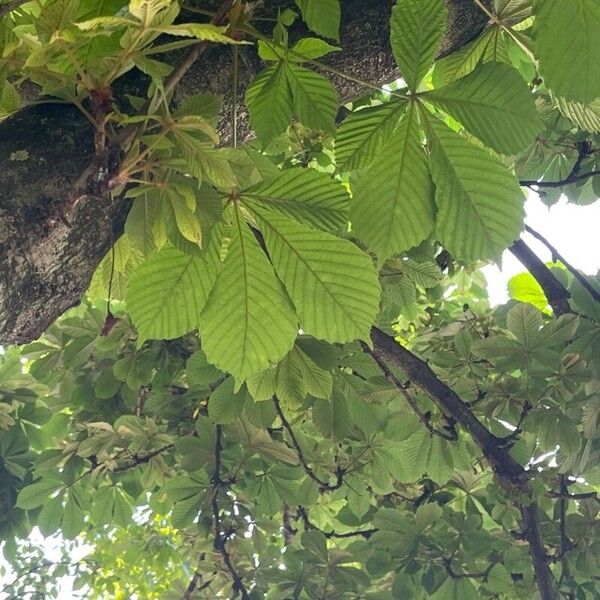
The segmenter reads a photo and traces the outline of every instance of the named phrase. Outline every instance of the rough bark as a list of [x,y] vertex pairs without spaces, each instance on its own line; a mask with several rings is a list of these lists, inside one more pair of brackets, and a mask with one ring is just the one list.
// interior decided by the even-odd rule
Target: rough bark
[[[75,108],[62,104],[45,104],[26,108],[0,124],[0,344],[28,342],[40,336],[50,323],[78,301],[88,285],[94,270],[114,239],[120,235],[128,206],[124,203],[86,196],[73,205],[81,175],[93,161],[93,132],[91,126]],[[327,59],[331,66],[375,83],[390,82],[398,76],[389,44],[388,18],[391,4],[390,0],[342,0],[341,51]],[[220,130],[224,142],[228,141],[229,113],[232,105],[230,66],[230,49],[215,45],[202,55],[178,85],[174,95],[174,102],[179,102],[189,94],[201,91],[221,94],[224,98]],[[478,35],[486,25],[486,18],[472,0],[446,0],[449,8],[449,24],[441,49],[441,55],[450,53]],[[252,50],[244,49],[241,65],[240,103],[247,84],[262,66]],[[116,101],[126,93],[143,93],[145,82],[144,75],[131,71],[115,85]],[[364,93],[353,83],[336,76],[333,80],[344,102]],[[242,109],[238,126],[242,134],[248,137],[247,115]],[[282,4],[283,0],[266,4]]]

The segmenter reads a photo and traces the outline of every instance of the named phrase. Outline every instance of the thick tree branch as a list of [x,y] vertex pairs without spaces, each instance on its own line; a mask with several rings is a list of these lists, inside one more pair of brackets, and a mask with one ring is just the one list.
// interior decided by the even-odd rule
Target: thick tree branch
[[302,449],[289,422],[283,412],[278,398],[274,395],[273,401],[276,412],[285,430],[289,435],[291,443],[295,450],[299,460],[306,474],[319,486],[320,490],[326,492],[333,491],[340,488],[344,482],[343,478],[345,471],[339,464],[336,469],[336,482],[332,484],[319,478],[308,464],[305,457]]
[[[0,344],[23,343],[35,339],[65,310],[78,303],[97,265],[115,239],[121,234],[129,203],[84,196],[75,206],[71,205],[93,159],[93,130],[88,120],[73,106],[58,103],[30,106],[0,123],[0,250],[3,258],[0,264]],[[398,76],[389,41],[389,0],[342,0],[341,44],[343,51],[325,58],[330,66],[347,73],[357,73],[377,85],[389,82]],[[219,128],[224,143],[229,143],[230,119],[233,103],[231,88],[231,51],[219,45],[210,45],[178,81],[172,101],[177,105],[192,93],[205,92],[223,96],[223,108]],[[487,18],[471,0],[446,0],[449,10],[448,28],[441,47],[441,55],[449,54],[477,36],[486,26]],[[262,66],[253,49],[243,48],[240,53],[238,106],[243,107],[245,88]],[[135,69],[117,81],[113,91],[116,103],[122,103],[127,94],[145,96],[148,79]],[[364,93],[356,83],[339,77],[331,77],[344,103]],[[249,137],[247,112],[239,110],[238,131],[241,141]],[[293,0],[276,0],[266,3],[267,9],[293,5]],[[177,65],[182,56],[163,57]],[[291,37],[305,31],[302,25],[297,25]],[[70,216],[67,223],[63,218],[68,206]]]
[[555,314],[558,316],[571,312],[571,308],[568,300],[570,296],[569,292],[544,263],[531,249],[523,240],[519,239],[509,248],[512,254],[522,263],[541,286],[547,299]]
[[374,326],[371,330],[371,338],[375,351],[379,352],[403,370],[411,381],[429,394],[443,411],[450,415],[463,427],[468,431],[493,469],[496,478],[502,488],[513,493],[518,490],[523,499],[516,503],[521,515],[524,536],[528,543],[538,587],[542,600],[555,600],[556,596],[553,578],[550,572],[539,526],[538,507],[528,481],[527,473],[521,465],[513,459],[502,440],[493,435],[477,418],[466,403],[448,386],[437,377],[428,364],[417,357],[390,336]]
[[0,5],[0,20],[6,15],[11,12],[15,10],[27,2],[29,2],[32,0],[12,0],[8,2]]

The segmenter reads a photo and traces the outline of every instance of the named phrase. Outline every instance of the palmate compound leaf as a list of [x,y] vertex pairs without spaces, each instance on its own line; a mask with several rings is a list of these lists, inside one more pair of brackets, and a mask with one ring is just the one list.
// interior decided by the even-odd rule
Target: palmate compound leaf
[[250,207],[254,206],[275,212],[292,218],[297,221],[313,227],[326,230],[335,231],[346,224],[349,199],[347,193],[340,183],[333,180],[328,176],[315,170],[295,168],[281,172],[273,179],[258,184],[244,191],[242,195],[243,201]]
[[236,390],[249,375],[255,374],[280,361],[292,347],[298,331],[297,320],[289,299],[268,260],[249,229],[238,207],[233,212],[232,240],[222,268],[204,310],[200,316],[199,325],[203,348],[209,361],[236,378]]
[[438,210],[436,222],[436,232],[441,242],[458,259],[468,261],[483,259],[499,259],[501,252],[516,239],[522,229],[524,196],[514,175],[496,158],[484,150],[474,146],[431,114],[423,111],[425,127],[430,149],[430,168],[435,187],[435,197]]
[[220,236],[216,235],[205,258],[191,256],[173,247],[164,248],[154,253],[135,270],[127,288],[126,301],[130,316],[139,333],[138,346],[146,339],[169,339],[178,337],[197,328],[200,314],[207,300],[210,291],[214,284],[219,268],[219,258]]
[[379,299],[379,286],[376,273],[370,258],[350,242],[321,231],[317,231],[278,214],[254,207],[253,211],[257,218],[266,243],[269,254],[278,276],[284,284],[297,310],[302,328],[307,334],[332,342],[342,342],[357,339],[368,340],[370,328],[378,311]]
[[402,76],[411,90],[416,91],[419,84],[431,66],[437,53],[446,27],[447,11],[444,0],[397,0],[396,4],[392,10],[391,23],[391,42],[394,55]]
[[600,96],[600,32],[600,3],[596,0],[535,0],[534,11],[535,18],[533,32],[540,73],[546,86],[558,96],[586,104],[591,103]]
[[525,82],[517,71],[504,63],[489,62],[484,64],[468,75],[448,85],[424,94],[423,98],[432,102],[463,124],[465,128],[487,145],[500,153],[512,155],[526,148],[533,140],[540,128],[533,97]]
[[355,234],[376,253],[381,264],[392,255],[409,249],[428,237],[433,230],[435,219],[434,211],[433,188],[421,142],[416,107],[413,103],[407,110],[396,131],[383,148],[379,156],[361,176],[357,184],[353,201],[351,218]]

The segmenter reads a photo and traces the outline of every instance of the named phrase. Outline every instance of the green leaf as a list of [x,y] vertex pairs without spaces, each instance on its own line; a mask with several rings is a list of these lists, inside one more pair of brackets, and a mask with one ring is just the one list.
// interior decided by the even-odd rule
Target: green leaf
[[529,272],[516,275],[509,280],[507,285],[510,298],[522,302],[527,302],[539,309],[543,311],[547,310],[548,302],[543,290],[535,278]]
[[218,248],[216,244],[205,259],[190,256],[175,248],[166,248],[154,253],[135,270],[128,287],[126,300],[129,313],[139,333],[138,346],[146,339],[168,339],[178,337],[197,327],[200,314],[205,304],[218,272]]
[[353,229],[358,237],[377,254],[380,263],[384,262],[388,257],[411,248],[427,238],[433,230],[435,221],[434,211],[433,188],[421,142],[415,106],[411,106],[403,117],[395,133],[384,146],[379,157],[361,176],[356,186],[352,207],[352,217]]
[[295,64],[285,63],[285,72],[293,98],[293,105],[294,113],[303,124],[312,129],[321,130],[328,133],[335,133],[335,118],[339,108],[339,96],[329,79],[313,71]]
[[279,277],[283,282],[298,312],[302,329],[310,335],[333,342],[349,341],[356,338],[369,340],[369,331],[378,309],[379,291],[376,272],[369,258],[351,243],[323,232],[312,230],[275,213],[255,209],[272,262]]
[[55,480],[43,480],[25,487],[19,492],[16,505],[19,507],[26,510],[33,509],[45,503],[51,493],[62,487],[62,483]]
[[337,40],[339,39],[340,12],[340,0],[295,0],[302,13],[302,18],[311,30],[323,36]]
[[416,91],[419,84],[430,68],[438,51],[445,30],[447,17],[447,9],[443,0],[398,0],[392,10],[391,23],[391,42],[394,55],[402,76],[411,90]]
[[243,201],[250,207],[264,208],[316,228],[333,231],[338,230],[347,223],[348,195],[341,185],[325,174],[313,170],[294,168],[279,173],[277,177],[268,181],[260,183],[244,191],[242,195]]
[[542,313],[530,304],[522,303],[518,303],[509,310],[507,314],[507,327],[515,336],[524,347],[529,350],[536,347],[539,337],[539,333],[543,323]]
[[43,535],[48,537],[57,531],[61,524],[63,513],[63,499],[61,495],[59,495],[53,498],[46,499],[40,512],[37,519],[37,525]]
[[430,596],[432,600],[477,600],[481,597],[477,592],[474,586],[469,579],[465,578],[461,579],[455,579],[448,577],[433,595]]
[[490,62],[483,65],[465,77],[446,86],[424,94],[423,98],[428,99],[462,123],[465,128],[494,150],[506,154],[515,154],[529,146],[540,128],[533,97],[525,82],[517,71],[506,64]]
[[222,424],[233,423],[240,415],[243,409],[246,398],[246,393],[245,389],[241,390],[236,394],[234,391],[234,379],[228,378],[211,394],[208,404],[208,414],[211,420],[216,424]]
[[503,250],[515,240],[522,229],[523,219],[523,195],[516,179],[496,158],[480,148],[475,147],[436,118],[427,115],[425,123],[431,152],[430,168],[436,189],[435,196],[438,209],[436,231],[446,248],[459,259],[467,261],[489,258],[499,258]]
[[559,109],[562,114],[569,119],[578,127],[586,131],[593,133],[600,133],[600,97],[588,104],[567,100],[563,98],[558,98],[556,102]]
[[282,359],[291,348],[297,333],[297,321],[290,303],[267,258],[261,250],[237,208],[234,212],[232,239],[225,261],[209,299],[199,321],[202,345],[209,361],[234,376],[238,387],[248,376],[259,372]]
[[284,63],[280,63],[268,67],[260,73],[247,88],[245,98],[250,114],[250,122],[260,141],[265,145],[284,131],[291,122],[294,111],[292,105],[292,97]]
[[134,247],[138,249],[145,255],[150,254],[157,246],[155,236],[153,231],[160,207],[160,200],[155,194],[147,193],[135,199],[134,199],[125,224],[125,232]]
[[341,171],[357,169],[368,166],[381,152],[384,144],[392,135],[407,104],[405,100],[392,99],[394,100],[378,106],[369,107],[353,112],[346,118],[338,129],[335,142],[335,153],[337,166]]
[[[589,105],[600,96],[600,46],[597,41],[600,37],[600,4],[595,0],[576,0],[566,3],[562,0],[535,0],[533,33],[540,72],[545,84],[557,96]],[[568,19],[564,11],[568,9]]]

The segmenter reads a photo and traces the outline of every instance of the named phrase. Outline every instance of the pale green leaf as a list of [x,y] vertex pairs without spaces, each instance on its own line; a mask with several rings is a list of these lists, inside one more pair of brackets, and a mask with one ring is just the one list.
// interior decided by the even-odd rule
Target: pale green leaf
[[267,258],[258,245],[238,209],[234,213],[234,222],[232,240],[224,263],[216,283],[199,321],[203,349],[209,360],[222,370],[231,373],[235,378],[238,386],[250,375],[260,372],[283,358],[291,348],[297,333],[297,321],[290,303]]
[[559,109],[562,114],[569,119],[578,127],[586,131],[593,133],[600,133],[600,97],[588,104],[581,103],[567,100],[563,98],[558,98],[556,102]]
[[324,174],[313,170],[295,168],[281,172],[276,178],[258,184],[244,191],[242,197],[246,204],[269,210],[291,218],[299,222],[316,228],[335,231],[347,223],[346,215],[348,208],[348,194],[340,184]]
[[361,176],[357,184],[353,201],[351,218],[355,234],[376,253],[381,264],[390,256],[417,245],[429,236],[434,227],[434,211],[433,188],[420,138],[416,107],[411,106],[403,117],[397,130],[384,146],[379,156]]
[[247,88],[245,98],[250,112],[250,123],[264,145],[283,132],[291,122],[293,113],[291,92],[283,63],[270,66],[259,74]]
[[340,0],[295,0],[301,11],[303,19],[310,29],[319,34],[334,39],[339,39],[340,12]]
[[600,25],[600,3],[596,0],[535,0],[534,5],[535,18],[533,32],[540,73],[546,86],[557,96],[589,105],[600,96]]
[[463,124],[465,128],[494,150],[506,154],[515,154],[527,147],[533,140],[540,127],[536,112],[533,95],[520,75],[516,70],[503,63],[490,62],[483,65],[465,77],[446,86],[429,92],[424,96]]
[[166,248],[154,253],[135,270],[128,287],[126,301],[131,318],[139,333],[138,345],[147,338],[161,339],[178,337],[198,327],[200,313],[204,307],[218,271],[218,247],[215,243],[213,250],[204,258],[199,258],[188,255],[175,248]]
[[436,189],[435,193],[438,210],[436,230],[440,239],[450,252],[460,259],[468,261],[489,258],[499,258],[503,250],[515,240],[522,229],[523,219],[523,194],[515,177],[501,162],[483,149],[475,147],[436,118],[428,116],[426,120],[428,139],[431,150],[430,168]]
[[285,63],[285,74],[292,94],[294,114],[306,126],[312,129],[321,130],[331,134],[335,131],[335,118],[339,108],[339,96],[329,79],[313,71],[295,64]]
[[234,379],[228,378],[211,394],[208,404],[208,414],[211,420],[216,424],[226,424],[235,422],[242,412],[246,398],[246,393],[245,388],[235,393],[234,390]]
[[346,118],[338,129],[335,142],[335,153],[337,165],[340,170],[350,170],[368,166],[382,150],[383,145],[392,135],[400,117],[407,104],[405,100],[394,100],[381,105],[365,108],[352,113]]
[[379,293],[376,272],[368,256],[351,243],[323,232],[312,230],[275,213],[255,209],[273,265],[284,284],[297,309],[302,329],[315,337],[334,342],[348,341],[358,338],[368,340],[370,329],[378,309]]
[[530,304],[522,303],[518,303],[510,309],[507,314],[507,327],[528,351],[536,347],[539,336],[539,332],[543,324],[543,320],[542,313],[536,308]]
[[432,65],[439,48],[446,27],[447,11],[444,0],[397,0],[396,4],[392,10],[391,23],[391,42],[394,55],[402,76],[411,90],[416,91],[417,87]]

